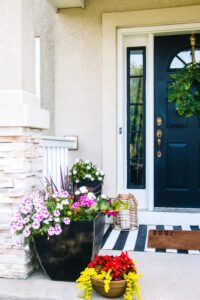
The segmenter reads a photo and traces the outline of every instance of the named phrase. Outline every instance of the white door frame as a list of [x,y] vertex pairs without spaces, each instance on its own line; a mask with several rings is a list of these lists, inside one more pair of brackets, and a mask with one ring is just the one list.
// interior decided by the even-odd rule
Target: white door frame
[[[157,26],[148,27],[128,28],[118,29],[117,32],[117,129],[122,128],[122,134],[117,133],[117,181],[117,192],[132,193],[140,200],[140,209],[154,210],[154,91],[154,36],[162,35],[183,34],[200,31],[200,23],[191,23],[189,24],[185,24]],[[127,97],[126,92],[127,87],[126,70],[126,51],[127,47],[138,47],[141,46],[146,46],[146,152],[146,189],[136,189],[132,190],[126,188],[127,174],[126,157],[127,153],[126,144],[126,120],[127,116],[126,109],[126,101]]]

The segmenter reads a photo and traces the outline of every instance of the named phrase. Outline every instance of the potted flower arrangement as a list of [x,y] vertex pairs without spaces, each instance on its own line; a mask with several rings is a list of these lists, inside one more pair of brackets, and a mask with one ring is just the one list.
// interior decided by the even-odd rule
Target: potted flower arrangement
[[86,187],[82,187],[74,193],[71,193],[65,189],[59,191],[51,181],[47,189],[41,191],[37,191],[25,197],[20,205],[13,222],[11,226],[13,233],[24,237],[23,244],[27,245],[31,242],[34,242],[37,256],[43,268],[51,279],[60,280],[76,280],[80,272],[99,251],[102,241],[104,230],[105,214],[111,214],[120,209],[121,205],[123,210],[123,204],[120,199],[110,199],[103,195],[98,197],[93,193],[88,191]]
[[87,300],[91,300],[92,288],[98,293],[103,296],[108,298],[121,297],[124,293],[124,300],[132,300],[134,294],[138,300],[140,299],[140,288],[138,283],[138,279],[142,276],[137,274],[137,270],[135,265],[131,258],[129,257],[127,251],[126,253],[122,252],[119,256],[108,255],[102,256],[96,256],[93,261],[88,264],[87,268],[83,272],[82,270],[80,277],[76,281],[80,290],[84,290],[84,294],[81,297]]
[[101,193],[103,180],[105,175],[103,171],[91,162],[88,160],[83,161],[82,159],[76,159],[69,172],[70,181],[73,182],[74,188],[75,190],[81,186],[86,186],[92,190],[95,190],[98,195]]

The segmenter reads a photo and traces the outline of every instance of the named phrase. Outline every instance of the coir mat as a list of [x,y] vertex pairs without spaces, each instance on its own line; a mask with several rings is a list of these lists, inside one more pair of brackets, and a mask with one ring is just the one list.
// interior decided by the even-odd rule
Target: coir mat
[[172,230],[149,230],[148,235],[148,247],[150,248],[165,249],[170,249],[189,250],[200,250],[200,231],[188,231],[184,230],[180,231]]

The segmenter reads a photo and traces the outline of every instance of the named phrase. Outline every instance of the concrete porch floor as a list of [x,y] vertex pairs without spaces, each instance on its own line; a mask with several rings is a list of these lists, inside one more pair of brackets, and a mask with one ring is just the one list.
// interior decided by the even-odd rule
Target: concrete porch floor
[[[137,262],[138,271],[142,274],[142,278],[140,280],[142,300],[181,300],[185,299],[192,300],[200,300],[200,260],[199,255],[171,254],[161,253],[134,252],[129,251],[129,255]],[[31,277],[25,280],[4,279],[0,279],[0,299],[5,300],[79,300],[78,292],[76,288],[76,284],[71,282],[58,282],[49,280],[42,272],[35,272]],[[121,251],[114,251],[102,250],[100,254],[113,254],[117,255]],[[92,299],[96,300],[105,299],[101,297],[94,292]]]

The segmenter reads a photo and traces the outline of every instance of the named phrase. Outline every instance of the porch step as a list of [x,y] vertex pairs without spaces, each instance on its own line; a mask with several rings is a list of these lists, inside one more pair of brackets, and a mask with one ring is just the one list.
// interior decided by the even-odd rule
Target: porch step
[[[69,296],[68,298],[69,292],[72,296],[77,294],[75,283],[69,282],[65,282],[53,281],[48,278],[42,271],[36,271],[27,279],[10,279],[0,278],[0,300],[66,300],[71,298]],[[78,299],[78,297],[73,297],[70,299]]]
[[[77,288],[77,283],[73,282],[66,281],[55,281],[51,280],[45,275],[43,271],[35,271],[29,278],[25,279],[10,279],[0,278],[0,300],[80,300],[80,293]],[[103,298],[94,292],[93,300],[100,300]],[[123,300],[120,297],[119,300]]]

